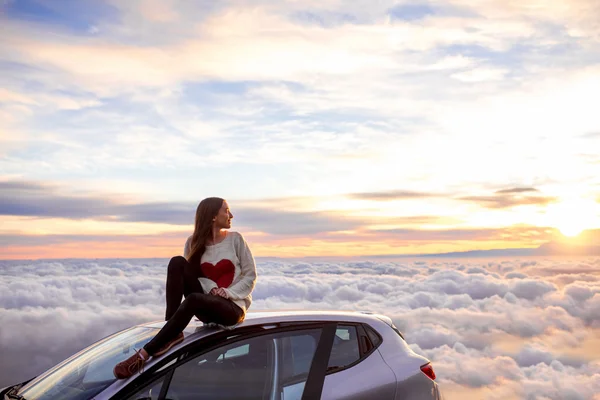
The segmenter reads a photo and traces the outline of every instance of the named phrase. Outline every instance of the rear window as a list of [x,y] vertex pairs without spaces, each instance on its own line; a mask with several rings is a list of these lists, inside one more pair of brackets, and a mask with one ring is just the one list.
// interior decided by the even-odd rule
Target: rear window
[[328,371],[336,370],[348,367],[360,359],[360,352],[358,340],[357,327],[350,325],[339,325],[336,331],[328,365]]
[[364,327],[367,335],[372,345],[372,346],[376,348],[382,341],[381,337],[370,327],[370,326],[366,325]]

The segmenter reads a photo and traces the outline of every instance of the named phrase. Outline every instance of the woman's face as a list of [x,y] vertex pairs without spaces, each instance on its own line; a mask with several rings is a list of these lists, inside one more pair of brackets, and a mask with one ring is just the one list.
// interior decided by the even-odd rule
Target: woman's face
[[222,229],[227,229],[231,228],[231,220],[233,217],[229,209],[228,203],[224,200],[222,206],[216,216],[214,222],[215,227]]

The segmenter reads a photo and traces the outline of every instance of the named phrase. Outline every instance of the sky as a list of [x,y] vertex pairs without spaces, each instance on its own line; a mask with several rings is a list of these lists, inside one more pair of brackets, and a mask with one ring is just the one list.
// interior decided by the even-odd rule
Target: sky
[[584,232],[600,233],[600,120],[597,115],[597,95],[600,91],[600,10],[596,0],[369,1],[309,0],[305,1],[69,0],[0,0],[0,259],[167,257],[182,253],[184,240],[192,233],[196,204],[209,195],[227,198],[234,216],[232,229],[241,231],[258,257],[355,256],[437,253],[513,248],[532,248]]
[[[498,259],[421,259],[386,261],[339,262],[279,260],[262,259],[257,262],[258,278],[249,312],[273,309],[364,310],[382,313],[392,318],[414,351],[430,359],[446,399],[477,400],[543,399],[548,400],[598,400],[600,391],[600,257],[537,257]],[[166,264],[164,259],[94,260],[71,260],[0,261],[0,361],[0,387],[29,379],[103,337],[135,324],[164,319],[164,284],[166,277]]]

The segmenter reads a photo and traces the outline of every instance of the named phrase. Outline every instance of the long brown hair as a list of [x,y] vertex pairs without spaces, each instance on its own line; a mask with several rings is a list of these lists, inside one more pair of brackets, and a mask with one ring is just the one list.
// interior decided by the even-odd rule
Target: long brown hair
[[206,242],[212,235],[213,218],[216,217],[223,204],[224,199],[217,197],[210,197],[202,200],[197,207],[195,218],[195,226],[190,245],[190,252],[188,256],[188,261],[193,264],[192,257],[200,263],[201,258],[206,248]]

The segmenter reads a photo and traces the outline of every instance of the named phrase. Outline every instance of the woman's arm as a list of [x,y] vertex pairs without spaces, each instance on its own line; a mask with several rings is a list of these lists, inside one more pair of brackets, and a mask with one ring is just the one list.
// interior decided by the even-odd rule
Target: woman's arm
[[256,283],[257,275],[256,264],[250,249],[247,243],[241,234],[238,233],[238,236],[235,245],[236,250],[241,267],[241,272],[237,281],[228,288],[224,288],[229,298],[233,300],[239,300],[244,299],[250,295],[254,289]]
[[184,250],[183,255],[187,260],[191,250],[191,242],[192,236],[189,236],[185,243],[184,248]]

